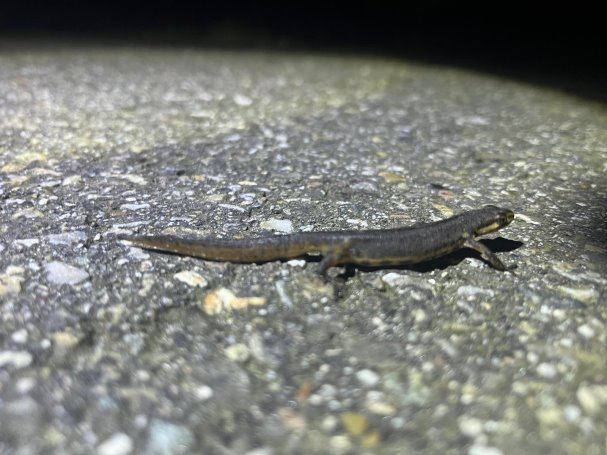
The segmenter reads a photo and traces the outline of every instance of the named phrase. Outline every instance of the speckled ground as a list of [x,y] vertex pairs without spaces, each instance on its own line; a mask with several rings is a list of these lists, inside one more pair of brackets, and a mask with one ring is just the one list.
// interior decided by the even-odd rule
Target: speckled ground
[[[417,66],[406,62],[322,56],[89,48],[38,51],[3,47],[0,60],[0,454],[63,453],[347,454],[458,453],[493,455],[516,453],[605,453],[607,446],[607,112],[602,106],[537,87],[446,68]],[[247,265],[219,263],[142,251],[115,239],[122,232],[191,232],[224,237],[243,237],[291,231],[388,227],[435,220],[489,203],[510,207],[518,214],[514,222],[489,243],[507,264],[518,264],[515,274],[497,272],[467,252],[411,269],[333,270],[327,282],[317,276],[318,263],[297,261]]]

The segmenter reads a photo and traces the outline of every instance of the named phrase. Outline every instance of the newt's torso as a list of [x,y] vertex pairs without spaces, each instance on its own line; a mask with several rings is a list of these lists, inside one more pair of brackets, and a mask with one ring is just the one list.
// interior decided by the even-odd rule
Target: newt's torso
[[385,266],[418,263],[439,257],[463,247],[475,248],[497,270],[508,270],[492,251],[474,238],[497,230],[509,224],[515,216],[511,210],[490,206],[486,206],[480,209],[469,211],[441,221],[401,228],[357,231],[324,231],[236,240],[188,237],[168,235],[135,236],[125,235],[118,237],[144,248],[170,252],[212,260],[251,263],[293,258],[316,253],[322,253],[321,274],[330,267],[342,264],[352,264],[372,266]]

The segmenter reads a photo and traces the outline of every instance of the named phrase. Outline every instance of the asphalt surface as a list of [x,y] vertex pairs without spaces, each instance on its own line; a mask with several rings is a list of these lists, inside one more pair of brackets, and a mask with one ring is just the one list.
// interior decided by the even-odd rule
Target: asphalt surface
[[[316,55],[87,47],[38,50],[3,46],[0,57],[0,453],[178,454],[455,453],[494,455],[514,453],[604,453],[607,449],[607,113],[604,106],[546,89],[478,73],[393,60]],[[468,251],[412,268],[333,269],[326,281],[317,275],[318,262],[300,260],[259,264],[228,264],[145,251],[116,240],[117,233],[185,232],[232,239],[313,230],[383,228],[437,220],[487,203],[515,210],[515,222],[486,241],[505,263],[518,265],[514,273],[497,272]]]

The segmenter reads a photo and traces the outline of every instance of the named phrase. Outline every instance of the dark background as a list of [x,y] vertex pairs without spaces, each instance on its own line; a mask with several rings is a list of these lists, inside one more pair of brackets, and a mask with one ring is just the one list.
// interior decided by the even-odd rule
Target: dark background
[[397,1],[385,0],[356,3],[310,1],[306,2],[270,1],[193,2],[99,1],[25,1],[4,1],[0,6],[0,43],[28,42],[35,45],[50,45],[84,43],[139,44],[157,46],[186,46],[240,49],[265,49],[285,51],[313,51],[385,56],[410,59],[427,63],[447,64],[492,73],[549,86],[597,101],[607,102],[607,28],[604,24],[605,15],[593,3],[494,2],[422,1]]

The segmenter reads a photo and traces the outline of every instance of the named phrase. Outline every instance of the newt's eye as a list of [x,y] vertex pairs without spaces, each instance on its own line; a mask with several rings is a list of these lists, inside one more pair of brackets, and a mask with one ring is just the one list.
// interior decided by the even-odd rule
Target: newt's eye
[[512,211],[508,210],[505,213],[501,214],[500,215],[500,222],[505,225],[510,224],[512,221],[514,217],[514,213]]

